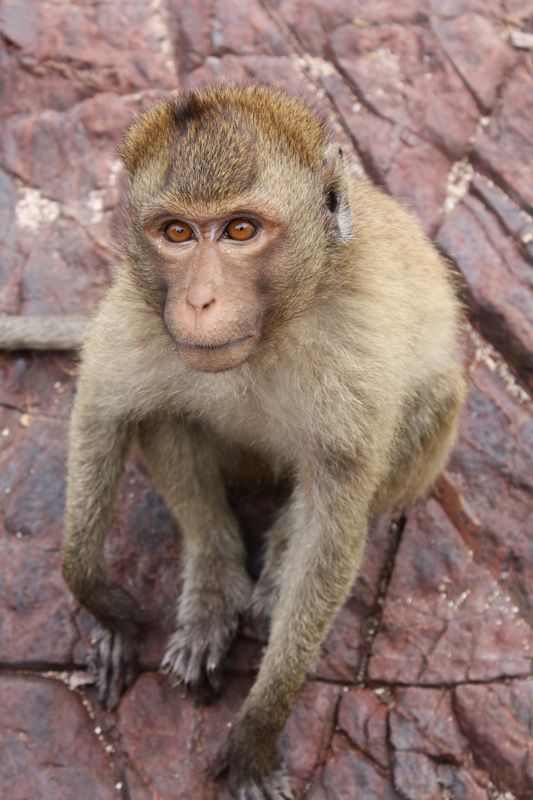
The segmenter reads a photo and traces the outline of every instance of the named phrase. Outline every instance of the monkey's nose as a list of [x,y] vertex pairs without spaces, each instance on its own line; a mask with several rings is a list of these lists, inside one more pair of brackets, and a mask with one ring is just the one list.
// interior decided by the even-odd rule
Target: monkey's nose
[[212,311],[216,303],[216,299],[213,293],[204,293],[196,296],[193,294],[188,295],[186,299],[187,304],[197,317],[201,317],[208,312]]

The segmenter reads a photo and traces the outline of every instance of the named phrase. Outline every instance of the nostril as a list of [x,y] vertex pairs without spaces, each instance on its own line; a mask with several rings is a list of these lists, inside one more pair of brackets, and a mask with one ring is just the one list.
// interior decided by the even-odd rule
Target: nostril
[[198,315],[208,311],[216,302],[216,298],[212,297],[206,300],[204,295],[204,298],[200,298],[189,295],[186,299],[186,301],[190,308]]

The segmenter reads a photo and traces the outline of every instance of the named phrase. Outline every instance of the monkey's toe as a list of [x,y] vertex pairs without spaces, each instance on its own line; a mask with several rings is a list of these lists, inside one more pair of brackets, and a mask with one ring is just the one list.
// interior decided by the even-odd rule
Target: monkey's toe
[[122,693],[135,679],[137,672],[137,666],[135,648],[130,639],[119,633],[112,632],[99,624],[95,624],[91,636],[91,642],[92,648],[89,663],[90,670],[95,674],[97,691],[99,700],[107,710],[115,710],[119,704]]
[[262,781],[260,785],[255,784],[241,787],[236,794],[237,800],[294,800],[295,796],[289,781],[284,771],[280,769],[268,778]]
[[223,659],[229,647],[237,626],[237,622],[230,626],[221,624],[217,626],[197,626],[182,626],[171,637],[161,663],[161,671],[169,675],[175,683],[184,685],[195,697],[203,702],[209,702],[220,695],[220,685],[219,670]]

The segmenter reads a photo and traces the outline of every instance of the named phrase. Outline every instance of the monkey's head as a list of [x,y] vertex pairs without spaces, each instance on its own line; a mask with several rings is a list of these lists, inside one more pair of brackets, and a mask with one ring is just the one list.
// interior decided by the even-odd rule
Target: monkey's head
[[335,281],[335,265],[352,228],[341,150],[330,142],[321,117],[299,100],[265,87],[225,87],[179,94],[147,111],[127,133],[122,155],[130,177],[129,208],[131,223],[128,253],[130,265],[148,300],[160,312],[186,363],[197,369],[214,372],[238,366],[294,317],[310,308],[324,283]]

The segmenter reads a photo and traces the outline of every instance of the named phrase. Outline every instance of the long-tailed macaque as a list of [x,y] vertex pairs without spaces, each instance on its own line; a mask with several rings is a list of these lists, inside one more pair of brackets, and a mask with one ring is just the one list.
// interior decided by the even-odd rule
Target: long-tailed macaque
[[[179,93],[143,114],[127,134],[121,154],[129,176],[127,245],[123,267],[94,319],[83,350],[78,393],[72,418],[63,571],[73,594],[97,619],[94,641],[101,696],[113,707],[132,674],[134,650],[146,618],[134,598],[106,575],[102,550],[115,493],[129,446],[135,437],[156,483],[180,525],[184,547],[183,588],[162,668],[191,689],[213,681],[244,611],[270,620],[269,640],[256,681],[220,754],[217,769],[228,773],[232,795],[241,800],[272,800],[293,797],[277,752],[280,734],[312,659],[355,580],[361,562],[369,517],[385,507],[406,505],[423,496],[443,467],[452,445],[465,390],[457,346],[460,312],[447,268],[412,217],[372,185],[347,173],[340,148],[330,141],[322,118],[303,103],[275,90],[248,86]],[[292,494],[268,535],[262,572],[255,586],[246,571],[244,546],[220,477],[250,455],[267,464],[273,475],[290,478]]]

